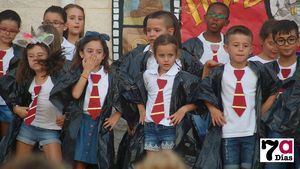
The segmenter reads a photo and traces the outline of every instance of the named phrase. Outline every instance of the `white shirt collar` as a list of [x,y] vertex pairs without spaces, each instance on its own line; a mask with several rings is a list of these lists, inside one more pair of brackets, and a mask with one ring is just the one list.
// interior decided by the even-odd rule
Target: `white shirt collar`
[[92,72],[89,74],[98,74],[102,76],[105,76],[107,74],[104,70],[104,66],[102,66],[101,69],[96,72]]
[[150,49],[150,45],[148,45],[144,48],[143,53],[149,52],[147,51],[153,52],[151,48]]
[[[177,59],[173,66],[169,69],[169,71],[164,74],[160,75],[162,76],[165,75],[170,76],[174,76],[179,72],[178,65],[177,67],[176,62],[178,62],[178,59]],[[157,75],[158,75],[158,69],[152,69],[148,70],[150,74]]]

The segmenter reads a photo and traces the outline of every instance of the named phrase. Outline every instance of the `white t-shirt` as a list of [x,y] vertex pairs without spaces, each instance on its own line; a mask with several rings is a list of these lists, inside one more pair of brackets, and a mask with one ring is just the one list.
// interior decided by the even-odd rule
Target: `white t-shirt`
[[[152,55],[148,58],[147,62],[146,67],[147,70],[151,69],[156,70],[158,69],[158,64],[155,58],[153,51],[150,47],[150,45],[147,45],[144,50],[143,52],[145,53],[149,51],[151,54]],[[179,69],[181,69],[182,65],[181,66],[181,62],[178,58],[176,61],[177,64],[176,64]]]
[[97,74],[101,75],[101,78],[98,83],[98,90],[100,98],[100,103],[102,108],[105,101],[106,96],[108,92],[109,83],[108,80],[108,74],[104,72],[104,68],[102,67],[98,72],[92,73],[89,75],[88,80],[88,84],[86,90],[85,96],[84,103],[83,107],[84,113],[85,114],[89,115],[89,112],[87,111],[89,103],[91,91],[92,91],[92,87],[93,83],[91,79],[91,74]]
[[277,73],[277,77],[281,80],[285,80],[286,78],[283,78],[283,76],[281,70],[282,69],[291,69],[291,71],[287,78],[289,78],[292,77],[296,70],[296,68],[297,62],[296,62],[293,64],[287,67],[284,67],[279,64],[278,59],[277,62],[279,66],[280,70],[278,74]]
[[221,32],[221,41],[218,43],[213,43],[209,41],[207,41],[204,37],[202,32],[198,37],[202,42],[203,44],[203,54],[200,60],[201,63],[204,64],[209,60],[212,60],[213,58],[213,52],[211,48],[212,45],[218,45],[219,47],[217,53],[217,55],[219,63],[223,63],[224,64],[229,62],[229,57],[228,53],[224,50],[224,36]]
[[[6,51],[6,53],[4,57],[3,58],[3,75],[5,75],[9,67],[9,63],[10,61],[14,56],[14,52],[12,47],[6,50],[2,50],[2,51]],[[0,95],[0,105],[6,105],[6,104],[2,97]]]
[[224,72],[221,83],[222,89],[221,93],[223,108],[224,106],[224,115],[226,122],[222,129],[223,133],[223,138],[227,138],[242,137],[249,136],[253,135],[256,129],[256,118],[255,103],[255,99],[257,84],[257,77],[255,73],[248,67],[243,68],[245,72],[241,80],[242,85],[247,107],[242,115],[239,117],[232,107],[235,92],[236,84],[237,80],[234,74],[234,67],[232,67],[230,63],[226,63],[224,68]]
[[159,124],[166,126],[171,126],[170,121],[168,118],[170,115],[170,111],[172,91],[174,80],[176,75],[179,71],[178,67],[174,64],[167,73],[163,74],[159,78],[158,69],[156,69],[146,70],[143,75],[144,83],[145,83],[145,87],[148,93],[146,107],[146,116],[145,121],[148,122],[153,122],[153,120],[151,116],[151,112],[157,96],[159,88],[157,83],[157,79],[162,79],[167,80],[167,83],[163,90],[164,107],[165,117],[161,120]]
[[63,41],[61,45],[62,47],[67,60],[68,60],[72,61],[74,53],[75,53],[75,45],[69,42],[67,39],[63,38]]
[[[50,93],[54,85],[53,84],[50,76],[48,76],[47,80],[42,85],[41,90],[38,96],[36,114],[35,118],[31,124],[33,126],[34,126],[46,129],[57,130],[61,130],[61,126],[60,128],[56,123],[56,121],[57,117],[62,115],[62,112],[61,112],[49,101]],[[34,91],[34,87],[36,84],[34,79],[31,84],[29,90],[33,100],[35,95]]]
[[254,56],[249,58],[248,61],[258,61],[262,63],[263,64],[268,63],[274,61],[272,60],[266,60],[262,58],[257,55]]

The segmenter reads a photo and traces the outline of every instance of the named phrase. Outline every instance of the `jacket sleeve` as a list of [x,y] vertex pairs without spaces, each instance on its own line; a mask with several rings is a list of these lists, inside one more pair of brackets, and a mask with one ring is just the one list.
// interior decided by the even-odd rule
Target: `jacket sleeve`
[[132,103],[139,104],[146,104],[147,96],[147,92],[144,84],[143,73],[140,73],[135,80],[135,82],[133,86],[130,90],[123,92],[123,97],[128,101]]
[[[215,86],[214,88],[215,83],[217,83],[219,79],[217,77],[218,70],[217,72],[216,69],[213,69],[210,75],[203,79],[199,86],[198,87],[197,95],[198,103],[202,103],[205,102],[205,101],[210,103],[216,107],[220,109],[219,105],[219,101],[215,91],[214,90]],[[202,105],[197,105],[200,106]],[[202,101],[204,102],[201,102]]]
[[134,83],[134,78],[133,80],[131,76],[130,76],[128,72],[129,72],[129,69],[132,63],[130,62],[134,59],[133,58],[134,53],[133,52],[129,52],[122,60],[120,66],[120,70],[119,75],[120,73],[120,85],[126,90],[130,90],[131,87]]
[[263,102],[271,95],[275,94],[278,90],[280,85],[280,82],[276,75],[277,74],[273,71],[267,66],[262,66],[260,69],[261,86],[262,90],[262,94]]
[[196,37],[194,38],[192,38],[183,43],[182,48],[184,50],[191,54],[193,56],[197,58],[198,58],[199,61],[202,56],[204,51],[203,47],[203,43]]
[[197,76],[197,77],[201,77],[202,75],[203,70],[204,66],[203,65],[196,57],[191,55],[191,54],[184,50],[182,50],[181,53],[181,57],[182,57],[181,59],[183,63],[182,64],[183,70]]

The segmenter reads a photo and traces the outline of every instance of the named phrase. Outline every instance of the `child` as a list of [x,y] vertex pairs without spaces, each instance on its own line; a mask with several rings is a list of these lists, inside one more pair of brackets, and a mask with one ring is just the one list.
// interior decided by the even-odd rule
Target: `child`
[[72,60],[75,49],[75,45],[71,43],[66,39],[63,36],[63,32],[67,29],[66,25],[67,19],[67,15],[65,11],[61,7],[57,6],[50,6],[49,9],[48,7],[44,13],[43,20],[42,24],[48,25],[49,24],[54,26],[58,31],[60,35],[61,39],[61,45],[64,51],[64,55],[65,55],[67,60]]
[[205,16],[205,20],[207,25],[207,30],[201,33],[198,37],[187,40],[183,45],[183,48],[199,59],[202,64],[205,64],[209,60],[213,60],[219,63],[225,63],[229,62],[229,56],[225,51],[223,47],[224,43],[224,36],[221,32],[222,28],[229,24],[229,19],[230,12],[228,6],[221,2],[214,2],[209,5],[207,12]]
[[[216,161],[212,166],[208,166],[209,160],[213,158],[217,159],[220,152],[221,151],[217,148],[221,142],[218,142],[219,138],[222,137],[222,153],[224,168],[240,168],[249,169],[258,162],[258,159],[254,159],[260,151],[257,151],[258,140],[260,128],[260,117],[261,109],[264,109],[265,105],[261,106],[261,101],[271,102],[275,100],[276,84],[276,77],[272,76],[272,72],[265,68],[258,62],[246,62],[252,50],[252,32],[247,28],[243,26],[232,26],[227,32],[225,36],[225,43],[224,48],[229,54],[230,58],[230,62],[222,66],[212,70],[211,74],[202,81],[199,93],[199,99],[204,101],[210,112],[213,126],[222,126],[222,132],[214,132],[216,127],[211,127],[205,139],[211,139],[211,135],[214,134],[213,143],[205,142],[201,151],[200,158],[204,168],[217,168],[218,163]],[[208,154],[209,149],[213,151]]]
[[[120,94],[120,99],[122,103],[122,115],[127,122],[129,126],[130,136],[124,135],[122,141],[126,140],[125,137],[127,136],[129,137],[128,142],[130,141],[131,137],[134,133],[136,127],[139,121],[138,110],[136,104],[132,104],[127,101],[124,93],[130,92],[131,88],[135,87],[135,80],[139,73],[152,69],[157,69],[158,65],[153,53],[153,43],[157,37],[163,34],[167,34],[174,35],[179,43],[181,38],[180,34],[179,23],[176,17],[172,13],[165,11],[157,11],[146,16],[143,23],[144,31],[149,42],[149,45],[139,45],[125,56],[121,58],[120,71],[120,84],[119,88]],[[184,51],[180,50],[181,55],[176,63],[178,69],[184,70],[188,72],[197,76],[201,76],[202,72],[202,66],[198,60]],[[123,147],[119,147],[119,152],[121,149],[128,151],[124,154],[136,153],[136,152]],[[135,158],[139,157],[138,153],[135,155],[128,155],[128,158]],[[126,159],[127,155],[120,155],[120,160]],[[118,166],[123,166],[127,169],[129,165],[125,164],[118,164]],[[120,143],[124,145],[125,144],[122,142]],[[129,143],[125,145],[131,145]]]
[[[138,105],[140,116],[140,121],[144,126],[144,135],[145,139],[144,148],[148,153],[155,152],[162,150],[171,150],[175,146],[176,132],[176,125],[180,124],[186,113],[197,108],[192,102],[192,96],[194,87],[199,83],[198,78],[186,72],[181,71],[177,68],[176,61],[178,59],[179,51],[178,49],[179,45],[175,37],[167,34],[158,37],[154,42],[153,47],[153,51],[158,64],[159,65],[157,69],[153,69],[147,70],[143,73],[143,77],[136,83],[140,90],[141,96],[146,96],[147,98],[141,97],[140,101],[146,101]],[[144,106],[144,105],[146,105],[146,111]]]
[[75,45],[75,44],[84,34],[85,17],[85,13],[83,8],[80,6],[76,4],[69,4],[64,7],[64,11],[66,12],[67,16],[67,23],[66,21],[67,30],[64,31],[64,37],[71,43]]
[[[300,146],[299,123],[300,119],[299,96],[300,98],[299,92],[300,58],[296,56],[296,51],[299,46],[299,35],[298,28],[297,24],[293,21],[285,20],[279,20],[275,25],[272,32],[273,39],[275,43],[279,53],[279,57],[276,61],[268,63],[267,66],[274,70],[277,76],[280,80],[282,82],[281,89],[279,89],[279,95],[266,116],[270,117],[266,121],[267,127],[267,137],[272,138],[284,138],[286,137],[295,139],[295,168],[298,169],[300,166]],[[266,163],[266,169],[287,169],[287,163]]]
[[264,23],[262,26],[259,34],[261,43],[262,45],[262,52],[258,55],[252,56],[254,57],[249,58],[249,61],[259,61],[264,64],[272,61],[278,58],[278,51],[274,42],[272,35],[272,30],[274,27],[276,23],[276,20],[274,20],[270,19],[265,22]]
[[68,82],[68,78],[64,78],[65,71],[61,71],[65,61],[61,49],[55,53],[51,53],[49,46],[53,40],[53,35],[42,32],[37,33],[31,32],[33,33],[22,33],[15,39],[15,43],[25,48],[23,55],[20,61],[16,75],[15,91],[9,95],[7,102],[16,115],[10,128],[10,133],[1,143],[1,162],[7,157],[9,151],[13,150],[15,139],[16,141],[16,157],[25,156],[32,152],[33,147],[37,143],[43,147],[44,154],[48,160],[55,164],[60,163],[62,158],[61,154],[60,137],[60,133],[64,120],[62,113],[71,98],[67,89],[63,84]]
[[[20,47],[13,45],[12,41],[14,40],[16,36],[19,31],[21,24],[21,19],[19,15],[14,11],[10,10],[5,10],[0,13],[0,77],[4,75],[9,71],[16,68],[17,66],[17,61],[20,55],[21,49]],[[10,111],[2,97],[0,97],[0,138],[6,135],[7,130],[10,122],[12,121],[13,117],[11,111]],[[10,82],[6,81],[5,87],[6,86],[10,86]]]
[[[72,92],[73,97],[77,100],[77,108],[76,112],[83,112],[74,121],[78,126],[72,125],[77,128],[75,152],[74,158],[75,162],[75,169],[85,169],[88,164],[98,165],[99,168],[112,168],[114,161],[113,129],[121,115],[117,110],[111,117],[113,105],[116,105],[114,98],[116,90],[114,90],[116,80],[110,72],[108,60],[109,58],[109,51],[106,43],[109,39],[108,35],[104,34],[100,34],[97,32],[90,32],[88,31],[82,39],[78,43],[76,52],[73,61],[73,70],[77,72],[77,77],[78,81],[74,86]],[[81,124],[76,123],[80,119]]]

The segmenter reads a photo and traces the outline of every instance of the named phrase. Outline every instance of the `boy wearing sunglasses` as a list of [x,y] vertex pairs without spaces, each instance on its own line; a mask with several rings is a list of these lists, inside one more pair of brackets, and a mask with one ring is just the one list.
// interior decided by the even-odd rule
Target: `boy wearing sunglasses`
[[229,24],[229,18],[230,12],[228,6],[221,2],[210,3],[207,12],[205,16],[205,21],[208,28],[197,37],[189,39],[183,44],[183,48],[198,58],[203,65],[209,60],[213,60],[218,63],[225,63],[229,62],[229,55],[225,51],[223,47],[224,43],[224,36],[221,32],[222,29]]
[[[272,138],[294,138],[295,147],[294,148],[294,164],[296,169],[300,168],[300,122],[300,57],[296,57],[296,51],[299,46],[299,35],[298,28],[297,24],[293,21],[287,20],[280,20],[274,27],[272,33],[274,41],[279,52],[279,60],[265,64],[267,66],[274,70],[278,77],[282,82],[275,102],[271,105],[269,111],[263,116],[266,120],[267,128],[267,137]],[[287,163],[267,163],[265,169],[287,169],[288,167]]]

